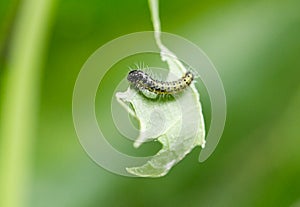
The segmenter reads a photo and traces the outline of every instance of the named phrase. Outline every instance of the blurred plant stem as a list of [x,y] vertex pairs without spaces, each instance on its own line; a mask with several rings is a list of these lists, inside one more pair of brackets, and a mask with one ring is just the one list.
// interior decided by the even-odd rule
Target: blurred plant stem
[[56,1],[50,0],[37,1],[33,0],[23,0],[21,3],[14,27],[13,34],[9,48],[9,58],[7,65],[4,83],[2,83],[3,89],[1,116],[1,128],[0,135],[1,139],[0,154],[0,178],[1,182],[0,189],[1,197],[0,202],[0,206],[7,207],[15,207],[26,206],[27,202],[27,198],[30,192],[30,174],[31,168],[33,139],[37,120],[37,111],[39,99],[39,91],[41,70],[41,66],[43,58],[51,21]]
[[9,5],[8,7],[7,5],[8,9],[7,8],[4,16],[3,14],[3,19],[1,19],[2,21],[0,25],[0,54],[4,53],[5,47],[8,42],[8,40],[13,21],[16,15],[16,13],[20,0],[11,0]]

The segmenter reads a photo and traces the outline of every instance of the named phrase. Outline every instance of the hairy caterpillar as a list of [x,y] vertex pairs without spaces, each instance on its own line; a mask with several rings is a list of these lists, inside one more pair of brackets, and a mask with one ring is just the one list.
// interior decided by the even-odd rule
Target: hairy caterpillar
[[147,91],[151,93],[153,93],[157,95],[162,95],[175,94],[181,92],[191,84],[194,78],[194,76],[190,71],[186,72],[182,78],[178,80],[174,81],[165,82],[163,81],[156,80],[142,70],[133,70],[128,73],[127,79],[132,85],[140,91],[144,92]]

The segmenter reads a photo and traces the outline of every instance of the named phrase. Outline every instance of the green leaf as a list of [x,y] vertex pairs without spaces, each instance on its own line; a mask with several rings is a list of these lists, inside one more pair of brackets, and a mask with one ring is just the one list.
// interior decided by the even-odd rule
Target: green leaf
[[[181,160],[195,147],[200,145],[204,148],[205,144],[205,132],[204,123],[200,101],[199,94],[193,82],[189,88],[172,98],[165,98],[151,99],[129,87],[126,92],[118,92],[116,95],[118,101],[125,107],[127,111],[139,121],[140,127],[140,132],[139,136],[134,143],[134,147],[138,147],[145,142],[154,140],[158,140],[162,145],[161,150],[142,166],[126,168],[129,173],[142,177],[159,177],[163,176],[177,163]],[[187,70],[183,64],[177,59],[176,55],[163,45],[160,39],[160,24],[158,16],[158,1],[149,1],[152,14],[152,18],[155,31],[155,36],[156,42],[161,51],[161,59],[167,63],[169,68],[169,72],[167,80],[174,80],[174,75],[180,78]],[[129,107],[128,103],[133,107]]]

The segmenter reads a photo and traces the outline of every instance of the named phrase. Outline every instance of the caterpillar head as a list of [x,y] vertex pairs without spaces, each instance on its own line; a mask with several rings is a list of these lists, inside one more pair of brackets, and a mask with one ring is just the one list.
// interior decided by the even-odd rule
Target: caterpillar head
[[143,79],[145,75],[143,71],[139,70],[134,70],[130,71],[127,77],[127,79],[130,83],[134,83],[133,84],[138,82],[142,80],[143,80]]

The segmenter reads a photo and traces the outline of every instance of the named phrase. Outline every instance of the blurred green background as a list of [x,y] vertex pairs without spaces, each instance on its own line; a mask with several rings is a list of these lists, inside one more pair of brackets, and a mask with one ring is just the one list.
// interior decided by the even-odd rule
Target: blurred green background
[[[1,85],[0,104],[1,110],[0,141],[0,182],[0,207],[11,207],[27,206],[34,207],[151,206],[300,206],[300,77],[300,0],[265,0],[243,1],[239,0],[221,1],[164,0],[160,2],[160,11],[162,30],[180,35],[192,41],[202,48],[214,63],[223,81],[227,97],[228,111],[226,126],[222,139],[213,155],[205,163],[198,163],[199,148],[195,149],[166,176],[158,179],[130,178],[112,174],[96,165],[87,155],[79,143],[72,123],[72,93],[76,78],[83,64],[96,49],[110,40],[129,33],[152,29],[147,0],[105,0],[65,1],[3,0],[0,3],[0,81]],[[203,95],[204,114],[209,113],[209,103]],[[155,146],[146,148],[147,152],[153,153],[159,148]],[[124,147],[121,142],[119,147],[125,150],[132,145]]]

